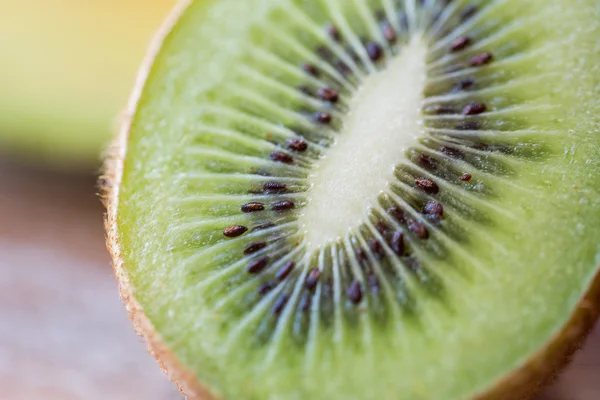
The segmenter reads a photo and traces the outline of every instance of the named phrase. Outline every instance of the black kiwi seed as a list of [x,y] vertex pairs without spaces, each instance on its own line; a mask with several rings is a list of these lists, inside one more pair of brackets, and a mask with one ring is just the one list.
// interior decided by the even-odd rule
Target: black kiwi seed
[[461,36],[457,38],[451,43],[451,44],[450,48],[452,52],[455,52],[460,51],[464,49],[470,45],[472,41],[471,40],[468,36]]
[[264,204],[256,202],[250,202],[252,203],[247,203],[241,206],[241,211],[247,213],[254,212],[263,211],[265,207]]
[[272,210],[277,211],[283,211],[293,209],[295,206],[294,202],[287,200],[281,200],[283,201],[278,201],[273,204],[272,206]]
[[472,175],[468,173],[464,173],[459,179],[464,182],[468,182],[472,179]]
[[233,225],[235,226],[230,226],[224,229],[223,234],[227,237],[236,237],[240,236],[245,233],[248,229],[247,227],[239,225]]
[[287,191],[287,185],[278,182],[270,181],[271,182],[266,182],[263,186],[263,190],[268,193],[282,193]]
[[327,32],[332,39],[336,41],[340,41],[341,40],[341,36],[336,26],[332,24],[327,24],[326,28]]
[[307,142],[301,139],[289,139],[287,143],[289,148],[294,151],[299,152],[303,152],[307,150],[308,146]]
[[440,219],[443,215],[443,205],[438,202],[434,201],[430,201],[424,206],[423,211],[423,213],[429,215],[434,216]]
[[270,282],[268,282],[263,284],[258,288],[258,292],[260,295],[264,295],[271,291],[274,287],[274,284]]
[[466,157],[465,156],[463,152],[454,148],[455,147],[441,146],[440,151],[446,155],[456,159],[458,160],[462,160]]
[[366,45],[367,54],[372,61],[378,61],[383,55],[383,51],[380,45],[374,42],[370,41]]
[[427,239],[429,235],[427,230],[425,226],[419,222],[418,222],[414,220],[410,220],[408,226],[409,226],[409,230],[416,236],[421,239]]
[[425,154],[421,153],[418,158],[418,164],[427,169],[435,169],[437,166],[437,162],[431,157]]
[[327,101],[333,103],[337,102],[339,98],[339,95],[337,91],[333,89],[329,88],[320,88],[317,92],[317,94],[322,100]]
[[268,255],[258,259],[251,262],[247,268],[247,272],[251,274],[256,274],[262,271],[267,264],[268,264],[269,259]]
[[474,56],[470,59],[469,64],[469,65],[474,67],[481,66],[485,65],[492,61],[493,57],[493,55],[488,52],[484,52],[486,53],[481,53]]
[[274,304],[272,310],[273,314],[278,315],[282,312],[286,305],[288,301],[288,296],[284,294],[279,297],[278,298]]
[[404,211],[400,209],[401,208],[395,206],[387,209],[387,213],[393,218],[400,223],[405,223],[406,221],[405,215]]
[[358,280],[354,280],[351,284],[347,291],[347,295],[349,300],[354,304],[359,304],[362,299],[362,288],[360,283]]
[[451,90],[455,92],[460,91],[471,88],[475,83],[475,80],[471,78],[467,78],[467,79],[462,80]]
[[395,232],[390,242],[390,245],[393,251],[398,255],[403,255],[405,250],[404,237],[404,233],[400,231],[396,231],[398,232]]
[[382,234],[383,235],[390,230],[389,226],[384,222],[382,221],[378,221],[375,225],[376,230]]
[[270,154],[270,158],[274,161],[289,164],[293,163],[294,161],[293,157],[290,155],[282,152],[276,151],[277,152],[273,152]]
[[397,38],[396,34],[393,28],[389,22],[386,21],[382,23],[382,28],[383,34],[386,39],[389,43],[393,43],[396,42]]
[[424,178],[416,178],[415,180],[415,184],[421,189],[425,192],[429,194],[435,194],[439,193],[439,189],[438,185],[434,182],[428,179]]
[[317,77],[319,76],[319,72],[317,68],[317,67],[312,64],[308,63],[304,63],[303,65],[302,63],[302,69],[307,73],[310,75]]
[[309,271],[309,272],[306,278],[305,283],[305,288],[309,290],[313,290],[316,286],[320,277],[321,273],[319,269],[318,268],[314,268]]
[[265,242],[255,242],[257,243],[252,243],[247,247],[246,247],[244,251],[244,255],[249,255],[254,253],[266,247],[267,243]]
[[278,271],[276,274],[276,278],[279,282],[283,280],[291,273],[295,266],[295,263],[292,261],[288,261],[290,262],[285,263]]
[[315,121],[321,124],[328,124],[331,122],[332,118],[331,114],[322,112],[318,112],[313,115]]
[[358,260],[362,262],[367,260],[367,257],[365,252],[364,249],[360,248],[359,247],[356,251],[356,255],[358,259]]
[[487,109],[486,105],[482,103],[470,103],[463,108],[462,113],[464,115],[477,115],[482,113],[486,111]]
[[369,248],[370,248],[375,257],[375,258],[379,260],[383,258],[385,254],[382,247],[381,243],[378,240],[374,239],[370,239],[368,245],[369,243]]

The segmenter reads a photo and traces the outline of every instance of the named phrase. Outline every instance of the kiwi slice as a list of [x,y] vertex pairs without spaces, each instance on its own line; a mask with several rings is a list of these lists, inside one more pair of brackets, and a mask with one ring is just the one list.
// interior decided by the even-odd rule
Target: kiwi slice
[[31,163],[51,165],[56,168],[97,167],[102,149],[109,141],[116,117],[126,103],[128,92],[152,35],[173,4],[175,0],[155,0],[150,2],[141,0],[18,0],[5,2],[0,19],[0,47],[3,51],[0,66],[0,151]]
[[563,363],[598,315],[600,245],[600,76],[599,61],[600,9],[596,0],[264,0],[248,1],[222,0],[187,2],[163,30],[158,51],[150,56],[107,171],[108,236],[123,296],[137,326],[166,370],[190,398],[255,399],[525,399]]

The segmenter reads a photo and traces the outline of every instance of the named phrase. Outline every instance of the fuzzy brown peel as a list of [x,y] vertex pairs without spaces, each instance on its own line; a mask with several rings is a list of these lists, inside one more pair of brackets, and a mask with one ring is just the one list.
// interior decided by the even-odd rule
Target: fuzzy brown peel
[[157,33],[151,44],[147,55],[141,66],[135,86],[125,111],[122,116],[117,136],[105,155],[104,171],[99,181],[101,199],[107,210],[105,217],[105,224],[107,248],[112,257],[115,276],[118,282],[120,296],[134,327],[135,332],[146,341],[148,351],[157,361],[161,369],[177,386],[180,392],[188,399],[209,400],[218,399],[197,381],[193,373],[183,366],[176,356],[169,349],[144,313],[142,307],[137,301],[124,266],[119,237],[117,220],[118,216],[119,189],[122,178],[124,162],[132,119],[152,64],[164,40],[168,35],[180,16],[190,4],[192,0],[183,0],[178,3]]

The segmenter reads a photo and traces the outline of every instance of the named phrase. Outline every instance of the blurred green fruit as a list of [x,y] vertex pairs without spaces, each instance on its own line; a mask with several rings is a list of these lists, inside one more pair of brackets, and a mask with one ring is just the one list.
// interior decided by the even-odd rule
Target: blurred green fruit
[[0,22],[0,152],[25,159],[30,162],[47,163],[59,167],[73,168],[99,165],[99,155],[111,136],[115,120],[125,105],[137,71],[151,38],[175,0],[9,0],[4,2]]

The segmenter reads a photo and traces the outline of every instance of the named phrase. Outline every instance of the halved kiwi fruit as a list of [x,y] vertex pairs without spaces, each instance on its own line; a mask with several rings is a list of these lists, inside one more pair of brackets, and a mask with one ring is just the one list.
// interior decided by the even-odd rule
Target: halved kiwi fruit
[[0,19],[0,47],[3,51],[0,66],[0,152],[33,163],[50,165],[57,168],[70,169],[77,167],[98,167],[102,150],[110,140],[117,114],[123,106],[148,43],[175,0],[85,0],[15,0],[4,2]]
[[190,398],[255,399],[526,399],[569,355],[597,317],[600,255],[600,59],[600,10],[595,0],[264,0],[248,1],[222,0],[185,3],[159,38],[160,48],[150,56],[107,170],[108,235],[122,294],[139,331],[145,336],[160,363]]

